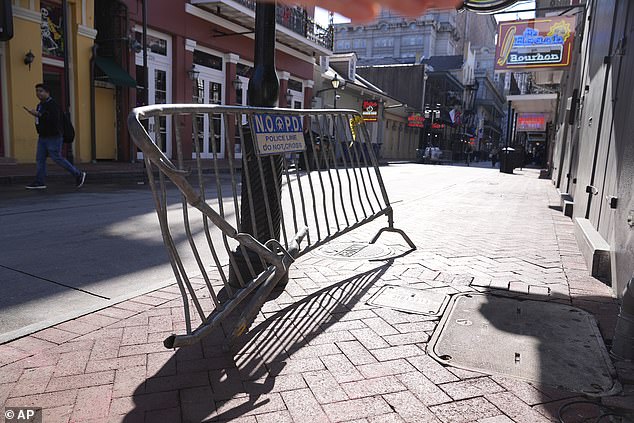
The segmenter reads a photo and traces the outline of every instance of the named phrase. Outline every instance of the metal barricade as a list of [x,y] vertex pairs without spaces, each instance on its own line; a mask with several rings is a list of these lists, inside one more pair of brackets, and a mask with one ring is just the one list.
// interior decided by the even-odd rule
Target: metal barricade
[[[183,301],[186,333],[168,337],[164,343],[167,348],[189,345],[209,334],[234,311],[242,313],[230,323],[233,329],[227,340],[229,346],[247,330],[273,289],[285,283],[289,267],[296,258],[334,239],[382,216],[387,216],[388,224],[369,242],[374,243],[384,231],[399,233],[412,249],[416,248],[405,232],[394,227],[393,214],[368,132],[360,115],[353,110],[303,110],[185,104],[145,106],[133,109],[128,119],[129,131],[134,142],[143,154],[163,238]],[[300,153],[263,155],[259,150],[256,121],[264,116],[301,121],[306,149]],[[177,161],[170,160],[162,150],[161,125],[156,124],[152,137],[146,130],[147,122],[170,119],[173,128]],[[191,136],[194,151],[191,160],[184,160],[182,140]],[[223,158],[219,150],[221,145],[227,147]],[[278,177],[268,177],[272,170]],[[237,150],[245,157],[237,157]],[[170,189],[172,183],[178,190]]]

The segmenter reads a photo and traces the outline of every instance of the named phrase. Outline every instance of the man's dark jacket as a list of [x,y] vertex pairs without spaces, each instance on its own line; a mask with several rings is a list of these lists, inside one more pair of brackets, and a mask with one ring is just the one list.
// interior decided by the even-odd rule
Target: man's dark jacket
[[38,104],[37,109],[39,115],[37,120],[36,127],[38,134],[42,137],[54,137],[63,135],[62,116],[62,109],[50,96],[47,100]]

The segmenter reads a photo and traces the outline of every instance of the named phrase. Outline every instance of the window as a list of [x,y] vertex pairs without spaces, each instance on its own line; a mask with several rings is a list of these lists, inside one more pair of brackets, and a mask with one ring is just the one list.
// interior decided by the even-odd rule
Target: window
[[401,39],[401,45],[404,46],[418,46],[423,45],[423,36],[421,35],[409,35],[407,36],[403,36]]
[[356,39],[354,40],[353,41],[353,45],[355,49],[360,48],[366,48],[366,39]]
[[351,48],[351,40],[339,40],[336,42],[336,46],[337,50],[346,50]]
[[[167,56],[167,40],[152,36],[148,34],[147,39],[148,48],[150,52],[164,56]],[[143,37],[141,32],[136,32],[135,37],[136,41],[142,44],[143,42]]]
[[393,47],[394,43],[394,39],[392,38],[377,38],[375,39],[374,40],[374,47]]
[[291,79],[289,79],[288,82],[288,89],[299,92],[303,92],[303,86],[302,82]]
[[222,71],[223,67],[223,60],[221,57],[206,53],[199,50],[195,50],[193,54],[193,63],[199,65],[218,70]]

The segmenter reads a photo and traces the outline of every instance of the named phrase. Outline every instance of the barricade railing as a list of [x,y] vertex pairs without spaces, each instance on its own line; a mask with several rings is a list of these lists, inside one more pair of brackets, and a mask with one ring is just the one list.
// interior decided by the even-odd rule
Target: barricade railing
[[[417,248],[403,231],[394,227],[393,213],[369,134],[361,116],[353,110],[283,109],[191,104],[146,106],[133,109],[128,119],[129,133],[143,155],[165,246],[183,299],[185,333],[168,337],[163,344],[169,348],[192,344],[210,333],[242,303],[240,317],[229,323],[234,328],[226,341],[229,346],[247,330],[273,288],[285,284],[289,267],[296,258],[332,240],[382,216],[387,216],[388,224],[369,242],[374,243],[384,231],[399,233],[413,250]],[[146,129],[149,121],[171,120],[175,144],[176,160],[172,160],[161,150],[163,125],[155,124],[151,135]],[[183,156],[185,138],[192,140],[192,159]]]

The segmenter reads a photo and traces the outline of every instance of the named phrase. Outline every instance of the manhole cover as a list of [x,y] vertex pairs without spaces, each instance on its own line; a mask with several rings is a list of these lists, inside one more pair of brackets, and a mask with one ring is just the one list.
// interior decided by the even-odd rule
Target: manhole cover
[[433,290],[423,290],[406,287],[386,285],[382,288],[368,300],[367,304],[378,306],[385,307],[397,310],[432,316],[436,316],[440,315],[449,299],[449,295],[434,292]]
[[437,360],[447,365],[490,374],[499,374],[584,394],[598,396],[613,394],[619,390],[619,384],[614,379],[615,372],[595,321],[590,314],[577,308],[557,303],[516,299],[479,294],[461,294],[454,297],[430,341],[430,354]]
[[393,255],[392,249],[386,246],[375,244],[369,244],[357,242],[338,242],[334,243],[330,243],[317,249],[315,253],[322,256],[335,259],[356,260],[383,259]]

